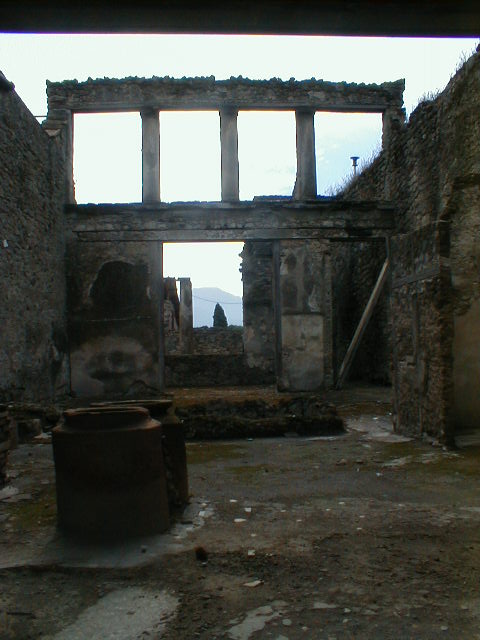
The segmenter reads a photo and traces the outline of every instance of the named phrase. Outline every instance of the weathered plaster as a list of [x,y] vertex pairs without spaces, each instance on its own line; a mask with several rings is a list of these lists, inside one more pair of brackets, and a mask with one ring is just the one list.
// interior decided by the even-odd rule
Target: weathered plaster
[[328,243],[316,241],[303,242],[287,241],[279,244],[278,287],[276,311],[279,338],[278,342],[280,351],[278,365],[279,387],[286,390],[312,390],[332,385],[331,286],[330,259]]
[[69,313],[69,334],[72,394],[80,396],[105,396],[122,395],[140,391],[157,391],[163,388],[163,331],[162,310],[163,306],[162,251],[159,243],[104,243],[80,244],[70,241],[67,248],[67,274]]

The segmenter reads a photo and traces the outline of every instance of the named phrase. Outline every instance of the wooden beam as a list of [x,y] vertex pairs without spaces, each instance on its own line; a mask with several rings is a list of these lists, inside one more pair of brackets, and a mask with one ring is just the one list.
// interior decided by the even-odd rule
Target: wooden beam
[[387,256],[370,297],[364,311],[351,342],[348,348],[344,359],[341,366],[336,385],[336,389],[341,389],[347,377],[356,353],[362,338],[370,320],[386,281],[388,275],[390,260]]

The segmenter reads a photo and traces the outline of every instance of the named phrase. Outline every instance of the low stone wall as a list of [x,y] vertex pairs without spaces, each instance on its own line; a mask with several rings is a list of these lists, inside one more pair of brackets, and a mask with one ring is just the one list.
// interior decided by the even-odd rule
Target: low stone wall
[[274,402],[269,402],[261,398],[244,400],[213,400],[183,407],[177,407],[176,414],[182,420],[185,436],[191,439],[210,439],[281,436],[290,433],[301,435],[319,435],[326,436],[341,433],[344,429],[343,419],[338,415],[335,406],[325,402],[315,395],[303,394],[280,397]]
[[[243,327],[232,326],[227,328],[215,327],[199,327],[193,329],[192,342],[192,355],[239,355],[243,353]],[[180,339],[179,332],[175,331],[169,331],[165,333],[165,349],[166,355],[181,355]]]
[[31,403],[15,403],[8,406],[12,439],[16,443],[25,443],[31,441],[43,432],[49,432],[59,422],[61,415],[61,410],[56,405],[43,405]]
[[243,354],[243,327],[230,327],[226,328],[214,327],[201,327],[194,329],[193,334],[194,353],[199,354],[224,355],[239,354]]
[[167,387],[193,387],[216,386],[243,386],[269,384],[273,384],[275,379],[273,368],[269,370],[253,367],[249,367],[244,356],[238,355],[175,355],[165,356],[165,379]]

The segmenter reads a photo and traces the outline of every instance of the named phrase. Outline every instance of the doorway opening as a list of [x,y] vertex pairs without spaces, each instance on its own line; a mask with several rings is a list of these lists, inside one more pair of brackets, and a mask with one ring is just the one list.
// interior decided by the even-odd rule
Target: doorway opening
[[[212,327],[214,310],[217,303],[221,305],[225,313],[228,326],[243,326],[242,296],[241,261],[240,255],[243,249],[243,242],[206,242],[204,243],[165,243],[163,255],[163,278],[190,278],[192,285],[193,327]],[[179,284],[177,290],[180,296]]]

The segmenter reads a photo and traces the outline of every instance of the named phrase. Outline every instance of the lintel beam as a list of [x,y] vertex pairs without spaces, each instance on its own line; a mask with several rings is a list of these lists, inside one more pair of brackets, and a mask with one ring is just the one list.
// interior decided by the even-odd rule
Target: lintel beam
[[132,204],[106,205],[66,205],[66,224],[68,233],[80,241],[152,241],[175,242],[230,241],[291,239],[321,239],[344,240],[365,239],[388,236],[394,228],[394,209],[390,203],[378,202],[349,202],[326,199],[315,203],[278,202],[270,201],[227,203],[184,203],[149,205]]
[[71,81],[59,82],[47,82],[48,108],[48,118],[55,119],[56,111],[66,109],[76,112],[108,112],[152,109],[161,111],[172,110],[218,110],[226,109],[249,110],[288,110],[307,109],[311,111],[372,112],[382,113],[389,108],[403,106],[404,80],[374,84],[339,83],[313,79],[285,81],[276,79],[266,80],[253,80],[242,78],[233,78],[229,80],[217,80],[213,77],[180,79],[166,78],[153,78],[101,79],[82,82]]

